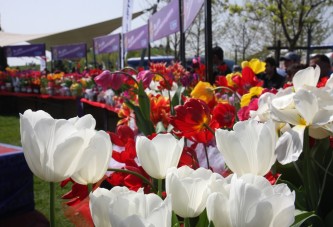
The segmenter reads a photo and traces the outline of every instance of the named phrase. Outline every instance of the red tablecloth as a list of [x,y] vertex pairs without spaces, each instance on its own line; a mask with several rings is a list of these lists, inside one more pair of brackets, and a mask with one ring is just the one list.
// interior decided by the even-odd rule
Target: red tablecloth
[[91,101],[87,99],[83,98],[81,98],[81,102],[96,107],[106,109],[113,112],[117,113],[118,112],[116,107],[115,109],[113,106],[108,105],[104,103],[97,102]]

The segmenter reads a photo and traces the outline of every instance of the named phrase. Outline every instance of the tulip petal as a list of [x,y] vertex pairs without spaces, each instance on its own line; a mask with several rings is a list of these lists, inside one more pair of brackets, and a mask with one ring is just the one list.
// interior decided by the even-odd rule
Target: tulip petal
[[[171,196],[168,195],[161,204],[161,199],[155,194],[148,194],[147,196],[147,200],[148,210],[150,214],[147,218],[147,222],[157,227],[158,226],[163,226],[167,227],[171,226],[171,217],[172,209],[171,200]],[[151,197],[155,197],[156,198],[151,198]],[[154,202],[151,200],[155,200]]]
[[231,226],[230,213],[230,205],[227,197],[222,193],[215,193],[217,192],[213,193],[208,197],[206,205],[207,213],[208,220],[213,222],[215,227],[216,226]]
[[299,113],[296,109],[286,109],[282,110],[275,108],[272,104],[271,109],[271,115],[272,119],[277,120],[275,121],[287,123],[294,125],[298,125],[301,124],[302,120],[302,119]]
[[96,121],[91,114],[87,114],[81,117],[75,117],[68,120],[71,123],[79,130],[88,129],[95,129],[96,125]]
[[261,192],[250,184],[246,184],[241,180],[237,179],[233,177],[230,190],[230,194],[229,198],[230,202],[230,213],[233,214],[231,217],[232,226],[242,226],[241,222],[242,223],[248,223],[249,219],[249,218],[246,212],[247,211],[252,208],[256,202],[260,201]]
[[290,129],[283,133],[281,137],[278,140],[275,151],[276,155],[277,155],[277,159],[280,163],[284,165],[298,160],[299,157],[303,150],[303,141],[305,126],[299,125]]
[[108,206],[112,198],[112,195],[109,190],[102,188],[98,188],[93,192],[91,192],[89,196],[90,202],[89,201],[90,212],[95,226],[100,226],[111,227],[111,222],[110,224],[109,217]]
[[77,163],[77,159],[81,156],[80,150],[83,142],[83,138],[79,136],[74,136],[69,138],[62,143],[57,145],[57,146],[53,153],[49,154],[48,161],[46,164],[46,174],[52,182],[59,182],[69,177],[75,173],[77,169],[77,165],[72,163]]
[[273,227],[286,226],[291,226],[291,225],[294,221],[294,215],[290,215],[290,213],[293,213],[295,209],[295,204],[294,206],[295,198],[295,192],[290,192],[290,190],[287,185],[284,184],[274,185],[274,190],[276,194],[268,199],[268,200],[273,206],[274,219],[272,221],[272,225]]
[[40,151],[41,149],[37,141],[38,141],[38,137],[34,132],[32,126],[27,118],[21,116],[20,120],[21,136],[21,141],[24,155],[28,165],[30,169],[34,174],[35,175],[41,179],[45,180],[44,175],[43,167],[41,159],[43,160],[44,152],[42,155]]
[[300,89],[295,95],[294,97],[295,107],[303,118],[305,119],[307,125],[311,125],[314,117],[316,113],[319,109],[317,100],[313,93],[303,89]]
[[257,174],[261,176],[265,175],[269,171],[276,160],[276,157],[274,153],[275,148],[277,139],[277,137],[275,133],[275,127],[274,122],[270,120],[265,124],[259,124],[257,123],[258,126],[250,128],[258,128],[258,135],[257,141],[260,141],[260,145],[257,144],[257,148],[252,155],[253,163],[257,163],[259,159],[262,160],[260,161],[261,165],[255,164],[252,167],[254,170],[256,165],[257,169]]
[[85,148],[87,151],[86,160],[80,160],[80,162],[85,163],[82,168],[77,171],[73,176],[72,174],[72,179],[77,183],[85,185],[89,183],[95,183],[101,179],[105,174],[107,170],[111,157],[112,145],[109,137],[107,133],[103,131],[97,131],[90,140],[89,145]]
[[29,109],[25,111],[23,115],[20,114],[21,118],[23,116],[29,120],[31,124],[33,128],[37,122],[42,119],[49,119],[47,118],[53,119],[47,112],[40,110],[34,112],[30,109]]
[[317,85],[320,75],[320,69],[318,66],[315,68],[311,67],[305,68],[307,69],[300,70],[294,75],[293,80],[293,85],[296,92],[300,89],[305,85],[311,86],[315,87]]
[[243,174],[250,170],[249,161],[248,156],[244,153],[244,149],[242,145],[239,140],[240,140],[239,136],[234,132],[220,129],[218,129],[215,131],[217,146],[219,150],[222,154],[224,158],[226,164],[233,172],[237,172],[237,174]]

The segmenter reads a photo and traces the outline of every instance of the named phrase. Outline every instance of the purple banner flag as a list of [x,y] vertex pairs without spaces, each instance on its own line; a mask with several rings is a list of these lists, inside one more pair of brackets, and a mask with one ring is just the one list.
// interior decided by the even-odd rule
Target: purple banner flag
[[125,51],[137,50],[140,49],[147,48],[148,44],[148,26],[147,24],[126,33],[124,37],[125,47]]
[[45,44],[33,44],[29,45],[22,45],[10,46],[6,46],[5,49],[6,57],[28,57],[41,56],[45,56]]
[[172,0],[169,4],[164,7],[159,11],[152,15],[149,20],[150,41],[154,41],[160,39],[169,35],[177,32],[180,30],[179,21],[179,5],[178,0]]
[[188,29],[189,27],[193,22],[195,18],[199,12],[204,3],[204,0],[184,0],[184,21],[184,31]]
[[120,34],[116,34],[114,35],[110,35],[98,37],[93,39],[94,41],[94,48],[95,54],[110,53],[119,51],[120,39]]
[[59,46],[55,46],[51,47],[52,53],[52,59],[55,60],[69,59],[84,58],[86,57],[86,45],[85,43],[81,43],[79,44],[72,44]]

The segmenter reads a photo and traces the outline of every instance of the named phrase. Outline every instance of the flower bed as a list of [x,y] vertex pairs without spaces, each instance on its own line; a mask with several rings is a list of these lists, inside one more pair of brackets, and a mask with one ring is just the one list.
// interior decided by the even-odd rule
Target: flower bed
[[256,75],[264,70],[264,62],[254,59],[243,65],[242,72],[219,77],[214,85],[199,80],[200,74],[187,72],[178,62],[168,67],[163,64],[152,64],[149,70],[139,72],[128,68],[115,72],[104,71],[94,78],[97,85],[110,93],[110,103],[116,110],[120,119],[116,132],[95,131],[95,121],[91,115],[65,120],[54,119],[48,114],[42,111],[33,112],[28,109],[21,117],[21,133],[23,148],[29,166],[35,175],[52,183],[60,181],[62,185],[73,183],[72,191],[62,197],[67,200],[66,216],[76,223],[84,221],[90,226],[270,226],[312,225],[316,226],[332,224],[333,199],[330,194],[333,183],[331,163],[333,159],[331,143],[333,115],[333,78],[318,86],[320,69],[311,67],[299,71],[294,77],[291,85],[283,89],[264,89]]

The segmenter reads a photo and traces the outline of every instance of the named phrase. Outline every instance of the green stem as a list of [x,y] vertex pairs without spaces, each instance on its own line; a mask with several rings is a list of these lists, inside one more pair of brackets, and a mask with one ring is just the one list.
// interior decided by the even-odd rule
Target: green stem
[[323,193],[325,189],[326,182],[328,174],[328,171],[332,163],[333,159],[333,155],[332,154],[330,162],[328,164],[327,168],[326,168],[324,176],[322,185],[318,201],[317,205],[317,209],[319,207],[323,194]]
[[309,129],[307,126],[304,131],[303,151],[304,155],[304,159],[303,168],[304,166],[303,173],[304,187],[306,195],[308,199],[307,200],[308,210],[312,211],[316,210],[318,193],[317,188],[318,190],[317,180],[315,176],[314,170],[312,167],[310,150],[309,143]]
[[93,184],[89,183],[87,185],[88,189],[87,187],[88,193],[88,194],[93,191]]
[[208,129],[215,137],[215,131],[210,127],[208,127],[210,126],[205,123],[203,124],[206,129]]
[[190,223],[190,219],[188,218],[184,218],[184,227],[190,227],[191,226]]
[[134,81],[137,86],[139,86],[139,85],[138,81],[133,78],[131,74],[121,71],[114,71],[116,72],[112,72],[112,74],[120,74],[125,75],[130,79]]
[[129,70],[132,71],[136,76],[138,73],[134,68],[130,67],[126,66],[128,67],[123,67],[125,68],[121,69],[121,71],[125,71]]
[[296,162],[292,162],[294,166],[296,171],[301,179],[302,182],[304,182],[303,175]]
[[214,88],[214,90],[225,89],[229,91],[234,94],[234,97],[238,97],[237,98],[240,104],[241,100],[240,98],[237,94],[236,91],[233,90],[228,87],[223,86],[219,86],[219,87]]
[[158,185],[158,194],[163,200],[162,195],[163,190],[162,187],[163,180],[161,179],[157,179]]
[[210,169],[210,164],[208,154],[207,147],[205,143],[204,145],[204,149],[207,163],[207,168]]
[[170,111],[172,116],[176,115],[175,114],[174,108],[172,104],[171,94],[170,90],[168,90],[168,94],[170,103]]
[[142,175],[136,172],[128,170],[123,169],[109,168],[108,167],[108,171],[121,172],[131,174],[139,178],[144,181],[144,182],[150,186],[155,193],[157,192],[153,184],[146,178]]
[[328,169],[321,165],[317,160],[313,159],[312,159],[315,164],[322,170],[326,173],[325,174],[329,175],[329,176],[333,177],[333,172],[332,174],[329,170],[328,172]]
[[237,122],[239,121],[237,113],[240,108],[241,98],[237,95],[236,91],[233,90],[228,87],[223,86],[219,86],[219,87],[214,88],[214,90],[225,89],[231,92],[236,99],[237,97],[238,103],[238,105],[235,101],[233,102],[235,109],[235,121]]
[[55,186],[54,182],[50,182],[50,212],[49,210],[50,218],[50,227],[55,227]]

